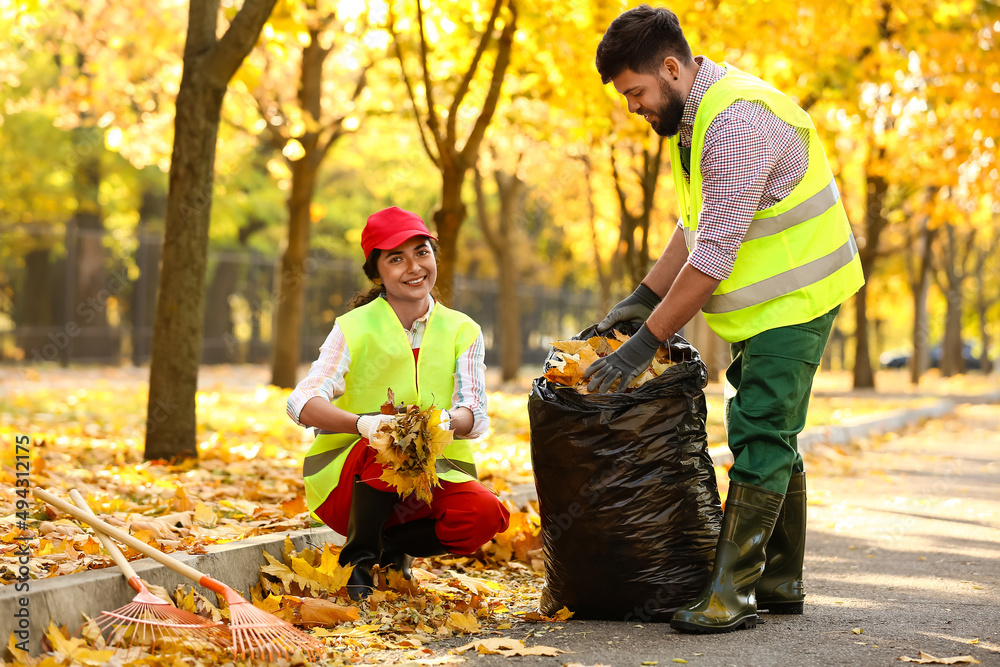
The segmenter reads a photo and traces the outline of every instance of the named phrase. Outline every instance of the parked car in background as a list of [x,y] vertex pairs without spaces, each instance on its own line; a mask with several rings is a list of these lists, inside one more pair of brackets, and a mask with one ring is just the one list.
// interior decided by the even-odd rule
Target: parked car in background
[[[912,351],[895,350],[897,351],[888,351],[880,355],[881,368],[896,369],[909,367]],[[965,341],[962,346],[962,353],[966,370],[981,370],[981,361],[979,357],[973,355],[971,342]],[[943,346],[939,343],[930,349],[930,368],[939,368],[942,356]]]

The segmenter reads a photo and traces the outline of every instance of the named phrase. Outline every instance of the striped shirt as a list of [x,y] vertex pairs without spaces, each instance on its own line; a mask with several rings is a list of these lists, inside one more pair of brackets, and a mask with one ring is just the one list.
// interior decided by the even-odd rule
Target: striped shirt
[[[689,264],[712,277],[723,281],[731,274],[739,248],[756,212],[769,208],[789,195],[804,176],[808,167],[808,131],[788,124],[778,118],[763,103],[738,100],[714,118],[706,132],[701,158],[703,204],[699,213],[695,246],[688,258]],[[696,112],[707,89],[726,75],[725,69],[702,55],[695,58],[700,66],[685,104],[678,135],[681,146],[691,147]]]
[[[289,396],[286,409],[288,416],[300,426],[308,426],[299,422],[299,415],[306,402],[318,396],[332,402],[346,391],[345,377],[350,367],[350,354],[341,327],[336,323],[320,349],[320,356],[312,365],[308,374],[296,387]],[[474,420],[472,430],[463,438],[476,438],[484,434],[489,426],[485,385],[484,340],[481,333],[475,342],[456,359],[451,409],[465,407],[471,410]],[[425,314],[416,320],[406,333],[411,349],[419,349],[426,329],[426,323],[435,305],[433,301]]]

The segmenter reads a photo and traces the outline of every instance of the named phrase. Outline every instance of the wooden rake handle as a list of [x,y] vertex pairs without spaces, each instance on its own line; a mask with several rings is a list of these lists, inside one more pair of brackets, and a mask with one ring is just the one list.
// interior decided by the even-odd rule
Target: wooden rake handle
[[[98,529],[97,536],[105,550],[109,553],[115,563],[122,572],[125,578],[131,581],[138,576],[124,555],[112,539]],[[84,498],[76,488],[69,490],[69,495],[78,508],[86,512],[92,516],[96,517]]]
[[113,537],[120,542],[159,562],[167,567],[197,583],[205,585],[204,580],[214,581],[210,577],[107,523],[94,515],[89,511],[85,511],[62,499],[48,492],[36,487],[33,491],[33,495],[56,508],[61,510],[75,519],[91,526],[97,531],[107,536]]

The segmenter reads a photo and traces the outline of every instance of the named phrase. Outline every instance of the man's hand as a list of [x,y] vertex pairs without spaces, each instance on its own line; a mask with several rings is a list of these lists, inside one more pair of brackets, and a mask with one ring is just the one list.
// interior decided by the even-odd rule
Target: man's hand
[[360,415],[355,423],[359,434],[370,441],[375,434],[382,423],[388,422],[394,420],[394,415],[376,414],[372,415]]
[[626,321],[633,321],[644,322],[662,299],[651,289],[641,282],[634,292],[614,306],[606,317],[597,325],[597,331],[602,334],[619,322]]
[[610,391],[616,380],[621,379],[616,392],[624,393],[630,382],[648,367],[661,343],[644,324],[638,332],[618,348],[615,352],[592,363],[584,375],[584,379],[590,378],[587,388],[590,392],[605,393]]

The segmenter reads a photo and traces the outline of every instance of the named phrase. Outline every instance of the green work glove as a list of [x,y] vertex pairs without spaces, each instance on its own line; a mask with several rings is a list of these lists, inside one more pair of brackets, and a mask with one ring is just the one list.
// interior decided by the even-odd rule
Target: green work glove
[[597,325],[597,332],[602,333],[613,327],[616,323],[624,321],[633,321],[644,322],[662,299],[651,289],[641,282],[636,289],[627,297],[614,306],[606,317]]
[[621,379],[616,392],[624,393],[630,382],[648,367],[661,343],[644,324],[637,333],[619,347],[615,352],[592,363],[584,374],[584,379],[590,378],[587,388],[590,392],[605,393],[610,391],[616,379]]

